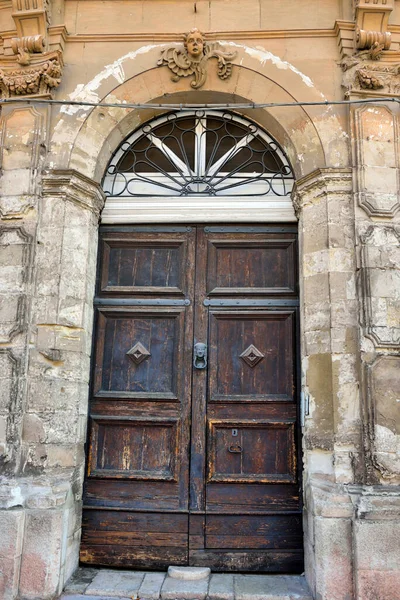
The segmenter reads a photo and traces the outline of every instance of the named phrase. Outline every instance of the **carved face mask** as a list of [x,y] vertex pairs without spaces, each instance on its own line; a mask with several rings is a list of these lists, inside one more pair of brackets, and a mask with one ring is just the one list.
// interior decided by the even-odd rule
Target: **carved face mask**
[[189,55],[196,58],[203,53],[204,46],[204,42],[202,36],[199,32],[192,32],[188,37],[186,43],[186,47]]

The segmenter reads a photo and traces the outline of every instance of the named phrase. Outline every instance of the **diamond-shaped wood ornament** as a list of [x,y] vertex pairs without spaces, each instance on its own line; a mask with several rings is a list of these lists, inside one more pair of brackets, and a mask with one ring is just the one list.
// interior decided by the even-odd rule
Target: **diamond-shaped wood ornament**
[[151,356],[151,353],[139,342],[138,342],[126,353],[133,362],[138,365],[139,364]]
[[240,354],[240,358],[248,365],[252,368],[257,364],[264,358],[264,354],[263,354],[253,345],[251,345]]

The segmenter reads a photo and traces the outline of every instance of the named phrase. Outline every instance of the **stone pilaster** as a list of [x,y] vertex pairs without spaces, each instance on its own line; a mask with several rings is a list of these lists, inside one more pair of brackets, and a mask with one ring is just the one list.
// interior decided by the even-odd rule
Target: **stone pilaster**
[[359,476],[359,461],[361,449],[358,328],[356,284],[356,262],[351,169],[328,169],[315,171],[296,183],[294,200],[299,219],[302,325],[302,387],[304,395],[309,398],[309,411],[304,421],[305,505],[304,515],[306,571],[309,582],[317,598],[326,600],[353,598],[351,521],[353,512],[344,484],[352,484]]
[[362,401],[367,474],[366,483],[400,484],[400,431],[399,427],[400,365],[400,219],[398,121],[397,113],[387,106],[369,106],[352,108],[351,117],[355,189],[354,194],[356,213],[355,227],[357,239],[358,277],[361,322],[360,333],[360,346],[362,366],[363,392]]
[[355,460],[360,450],[360,431],[358,365],[358,329],[356,283],[356,265],[351,170],[324,169],[316,171],[296,183],[295,202],[299,214],[302,297],[302,351],[303,389],[310,399],[310,412],[305,421],[305,444],[308,475],[320,474],[332,481],[351,484],[355,477]]
[[[25,598],[51,598],[61,590],[63,584],[77,566],[80,536],[81,493],[83,473],[92,326],[92,307],[96,269],[97,227],[104,196],[97,184],[73,171],[45,172],[41,182],[41,196],[36,195],[34,208],[29,211],[30,220],[34,222],[34,242],[29,262],[31,277],[29,301],[29,312],[25,311],[23,343],[29,349],[23,359],[27,370],[19,374],[16,359],[12,361],[13,380],[10,385],[23,390],[18,412],[19,432],[14,463],[15,477],[3,485],[3,493],[0,499],[0,517],[8,536],[5,541],[13,546],[7,556],[0,556],[1,562],[5,561],[5,598],[12,600],[19,595]],[[24,258],[27,251],[23,249],[17,252],[21,237],[19,228],[12,227],[5,240],[13,245],[13,256]],[[25,372],[29,383],[25,388]]]

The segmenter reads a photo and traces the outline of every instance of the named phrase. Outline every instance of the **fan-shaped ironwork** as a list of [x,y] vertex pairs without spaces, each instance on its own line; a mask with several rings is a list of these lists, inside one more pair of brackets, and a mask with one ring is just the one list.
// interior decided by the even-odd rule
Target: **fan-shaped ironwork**
[[192,113],[173,113],[159,118],[144,126],[129,137],[120,147],[108,165],[103,185],[106,195],[113,197],[151,196],[285,196],[290,194],[294,180],[292,170],[284,153],[277,143],[255,124],[230,113],[221,113],[217,111],[197,111]]

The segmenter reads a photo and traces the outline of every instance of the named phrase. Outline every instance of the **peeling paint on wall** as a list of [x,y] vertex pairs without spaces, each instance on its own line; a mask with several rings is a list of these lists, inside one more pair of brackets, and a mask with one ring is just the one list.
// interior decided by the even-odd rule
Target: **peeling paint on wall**
[[[69,96],[69,100],[78,101],[97,102],[101,100],[96,92],[100,86],[102,82],[110,77],[114,77],[119,84],[125,83],[125,73],[123,67],[123,63],[128,60],[135,60],[138,56],[146,53],[157,47],[157,45],[147,45],[124,55],[112,63],[108,65],[87,84],[79,84],[75,90]],[[63,106],[60,111],[65,114],[72,115],[81,110],[86,111],[93,109],[89,107]],[[165,46],[164,44],[158,46],[161,48]]]
[[[283,60],[279,57],[259,46],[254,48],[231,41],[222,40],[221,44],[237,48],[243,48],[246,54],[259,61],[263,67],[268,61],[269,61],[279,69],[290,70],[301,77],[302,81],[309,87],[314,88],[314,84],[310,78],[304,74],[291,64],[288,62]],[[321,93],[321,97],[325,98]]]

